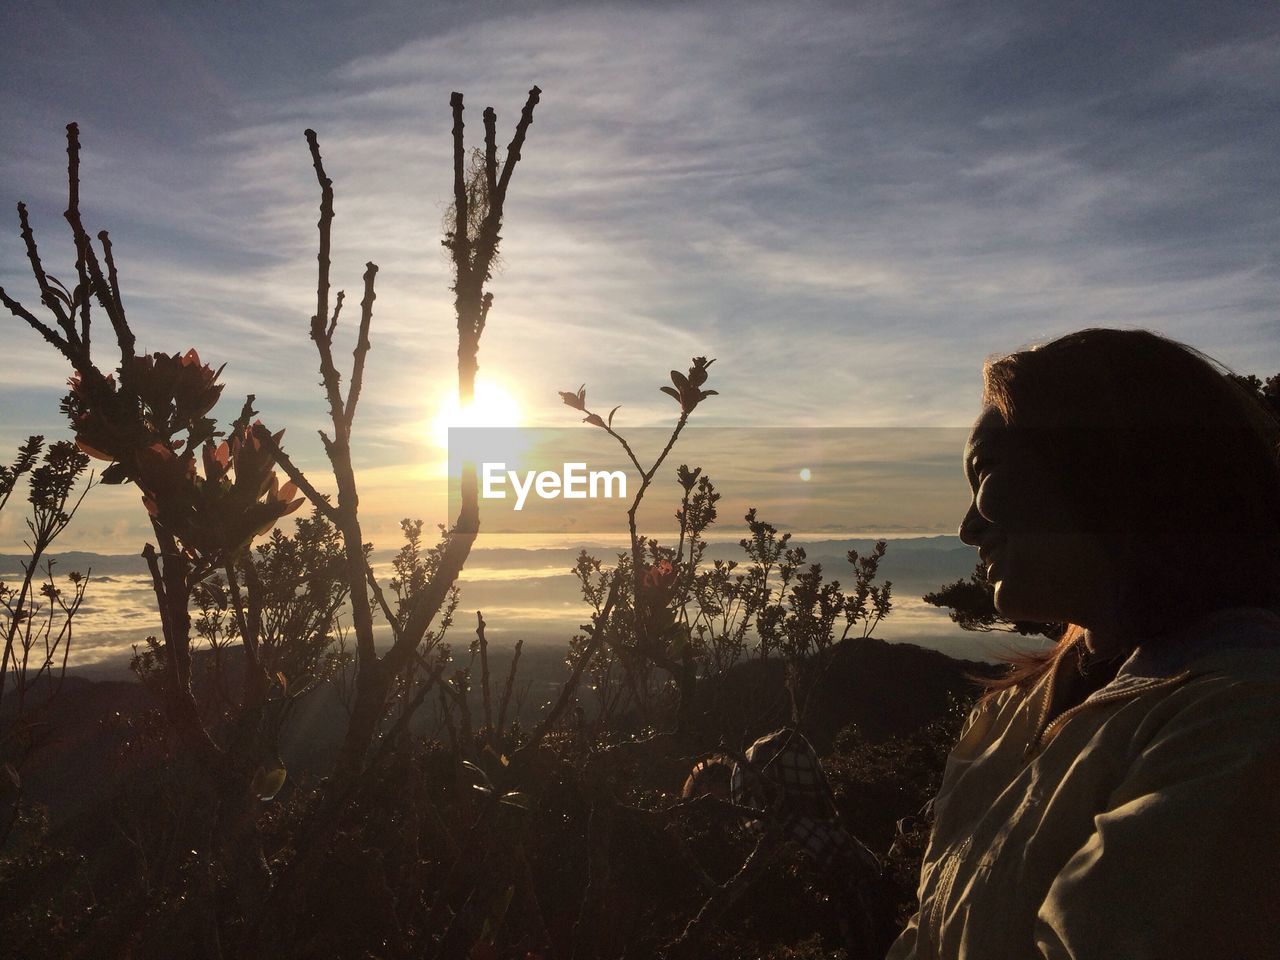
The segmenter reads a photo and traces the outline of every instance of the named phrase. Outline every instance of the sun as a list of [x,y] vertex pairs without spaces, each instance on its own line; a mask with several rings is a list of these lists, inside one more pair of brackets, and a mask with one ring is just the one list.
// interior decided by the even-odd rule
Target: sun
[[521,405],[508,390],[493,381],[478,378],[475,386],[474,401],[464,409],[460,404],[456,391],[452,391],[437,403],[437,413],[431,422],[430,438],[437,447],[447,450],[450,428],[515,428],[522,425]]

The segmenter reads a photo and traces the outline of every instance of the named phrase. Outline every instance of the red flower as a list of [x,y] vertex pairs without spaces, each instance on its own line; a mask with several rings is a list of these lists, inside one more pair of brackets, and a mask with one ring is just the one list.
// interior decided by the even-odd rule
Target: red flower
[[648,588],[659,590],[664,589],[671,585],[674,581],[675,568],[669,560],[663,559],[653,565],[646,568],[643,577],[643,584]]

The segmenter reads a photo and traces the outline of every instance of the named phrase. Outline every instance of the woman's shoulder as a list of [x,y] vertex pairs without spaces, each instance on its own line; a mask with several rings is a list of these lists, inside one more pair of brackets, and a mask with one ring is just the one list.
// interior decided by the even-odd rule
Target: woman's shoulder
[[1217,677],[1265,682],[1280,682],[1280,612],[1272,608],[1252,607],[1234,607],[1216,611],[1170,635],[1139,645],[1120,670],[1128,677],[1160,679],[1188,673],[1191,678]]
[[[1233,608],[1208,616],[1163,648],[1148,652],[1144,658],[1136,654],[1126,666],[1128,675],[1139,678],[1145,675],[1156,681],[1152,715],[1162,717],[1161,736],[1168,738],[1183,736],[1203,741],[1217,751],[1228,741],[1233,749],[1245,753],[1265,752],[1270,757],[1280,746],[1280,615],[1263,608]],[[1165,686],[1158,682],[1161,677],[1171,678]]]

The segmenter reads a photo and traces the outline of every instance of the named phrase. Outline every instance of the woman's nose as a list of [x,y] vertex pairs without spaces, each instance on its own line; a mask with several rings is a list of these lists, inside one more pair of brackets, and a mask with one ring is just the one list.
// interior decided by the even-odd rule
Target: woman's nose
[[962,542],[971,546],[979,546],[981,542],[983,533],[990,527],[990,522],[980,514],[974,500],[962,520],[958,530],[958,535]]

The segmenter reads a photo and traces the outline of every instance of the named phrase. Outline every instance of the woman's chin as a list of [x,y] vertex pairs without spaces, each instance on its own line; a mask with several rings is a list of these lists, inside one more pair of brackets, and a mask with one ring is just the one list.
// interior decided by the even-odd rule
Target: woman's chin
[[1028,602],[1028,598],[1021,596],[1016,586],[1010,584],[1004,580],[997,580],[994,586],[993,600],[996,611],[1004,618],[1014,621],[1032,621],[1040,619],[1033,611],[1036,605]]

